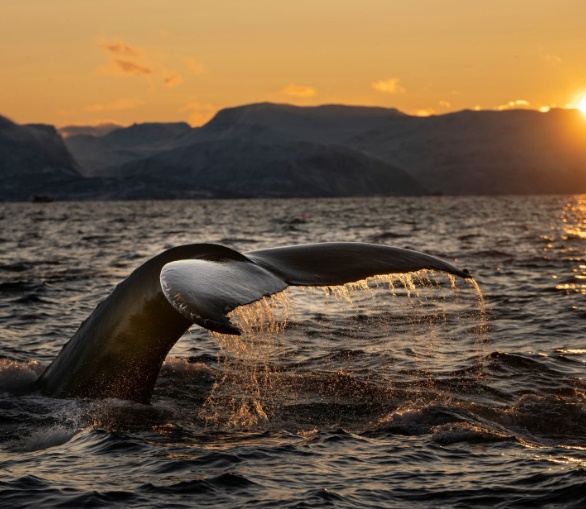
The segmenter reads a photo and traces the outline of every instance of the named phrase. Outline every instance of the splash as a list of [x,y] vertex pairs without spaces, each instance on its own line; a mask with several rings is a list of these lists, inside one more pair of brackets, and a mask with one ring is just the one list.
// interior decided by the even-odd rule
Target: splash
[[476,318],[476,329],[479,341],[483,342],[488,339],[487,334],[488,330],[487,319],[487,311],[484,296],[479,286],[477,281],[473,279],[470,279],[466,281],[474,290],[476,292],[478,303]]
[[60,425],[34,431],[29,435],[17,441],[11,442],[6,449],[16,452],[28,452],[41,451],[53,447],[62,445],[70,441],[79,431],[74,428],[70,428]]
[[281,292],[248,305],[240,307],[230,313],[230,319],[242,332],[242,336],[226,335],[209,331],[209,335],[219,346],[219,360],[222,376],[214,385],[210,395],[199,414],[208,425],[219,425],[230,428],[255,428],[269,420],[263,404],[271,393],[279,389],[273,382],[272,373],[276,371],[276,363],[272,362],[277,350],[277,341],[287,324],[291,303],[286,292]]
[[[466,364],[471,357],[481,358],[488,338],[485,302],[477,282],[472,281],[469,287],[458,288],[455,278],[425,270],[409,274],[381,275],[341,286],[290,288],[280,293],[234,310],[229,319],[243,331],[241,336],[208,333],[218,347],[219,375],[208,398],[199,413],[208,426],[235,429],[265,427],[283,407],[306,401],[309,405],[334,403],[343,404],[388,399],[391,392],[409,380],[409,389],[416,400],[438,391],[430,389],[444,373]],[[482,369],[475,364],[475,376],[480,378]],[[470,300],[470,288],[477,298]]]
[[28,392],[38,378],[44,367],[36,361],[19,361],[15,359],[7,358],[0,358],[0,392],[7,392],[11,393]]

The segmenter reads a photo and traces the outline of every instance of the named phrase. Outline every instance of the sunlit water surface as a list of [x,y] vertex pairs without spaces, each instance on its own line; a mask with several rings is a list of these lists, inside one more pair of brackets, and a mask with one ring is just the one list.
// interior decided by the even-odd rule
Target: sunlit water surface
[[[586,507],[586,196],[558,197],[453,198],[445,197],[262,201],[0,204],[0,505],[8,507],[410,507]],[[439,274],[421,273],[411,277],[377,278],[344,288],[292,289],[232,314],[246,332],[241,338],[212,334],[194,326],[173,349],[164,366],[150,406],[120,401],[55,400],[41,396],[31,385],[93,308],[140,263],[167,248],[185,243],[216,242],[244,251],[283,245],[326,241],[377,242],[429,252],[472,271],[480,287]]]

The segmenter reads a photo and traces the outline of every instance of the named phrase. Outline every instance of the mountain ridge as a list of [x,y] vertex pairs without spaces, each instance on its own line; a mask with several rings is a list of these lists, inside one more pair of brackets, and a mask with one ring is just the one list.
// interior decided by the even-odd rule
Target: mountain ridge
[[0,116],[0,199],[7,200],[21,200],[38,193],[44,193],[48,190],[68,184],[81,178],[80,168],[67,149],[61,137],[53,126],[41,124],[18,125],[6,117]]
[[[59,199],[115,199],[280,196],[330,196],[404,194],[529,194],[586,192],[586,118],[577,110],[552,110],[546,113],[531,110],[481,111],[468,110],[426,117],[411,116],[392,108],[333,105],[305,107],[264,102],[227,108],[220,111],[204,126],[193,128],[184,122],[162,123],[152,122],[123,127],[108,126],[104,134],[68,125],[69,133],[86,130],[86,134],[71,134],[63,140],[54,127],[38,125],[20,126],[0,116],[0,173],[3,182],[0,200],[26,199],[41,188]],[[31,174],[33,178],[11,181],[6,161],[14,172],[20,163],[19,175]],[[215,168],[216,174],[202,173],[202,167]],[[20,132],[16,146],[13,141],[15,131]]]

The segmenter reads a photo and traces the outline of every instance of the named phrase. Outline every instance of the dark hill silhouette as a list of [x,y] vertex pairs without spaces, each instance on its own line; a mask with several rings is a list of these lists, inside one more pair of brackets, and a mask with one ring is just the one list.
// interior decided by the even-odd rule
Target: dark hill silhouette
[[558,109],[543,113],[527,110],[495,111],[467,111],[425,118],[407,117],[392,119],[382,128],[368,132],[348,142],[353,146],[403,168],[430,188],[448,194],[526,194],[586,192],[586,118],[579,111]]
[[35,195],[44,195],[54,189],[59,189],[62,185],[77,181],[81,179],[77,164],[67,150],[61,138],[54,127],[40,124],[28,125],[19,125],[0,115],[0,200],[29,200]]
[[127,164],[120,168],[119,175],[125,182],[144,181],[148,178],[159,197],[164,190],[172,197],[179,191],[195,193],[211,197],[294,197],[393,195],[408,195],[427,194],[426,189],[403,171],[354,149],[337,146],[329,146],[306,142],[262,142],[238,139],[204,142],[180,148]]
[[[0,199],[27,199],[41,189],[51,190],[55,197],[67,199],[126,199],[215,196],[332,196],[387,194],[419,194],[427,191],[448,194],[525,194],[586,192],[586,117],[576,110],[552,110],[546,113],[526,110],[496,111],[467,111],[427,117],[410,116],[393,109],[333,105],[305,107],[266,103],[259,103],[222,110],[204,126],[194,129],[184,123],[159,123],[139,124],[114,130],[103,136],[83,135],[68,136],[66,143],[81,165],[72,158],[55,129],[49,126],[19,126],[0,116],[0,169],[3,182]],[[78,170],[82,165],[85,178],[81,178]]]
[[255,129],[263,130],[274,139],[332,144],[343,144],[349,139],[364,133],[384,126],[389,118],[405,116],[399,110],[386,108],[337,105],[329,105],[306,107],[269,103],[256,103],[222,110],[207,124],[200,129],[187,135],[184,140],[185,145],[206,140],[239,136],[241,132],[249,133]]
[[135,124],[128,127],[115,129],[102,136],[89,135],[85,134],[68,136],[65,140],[67,147],[82,167],[83,173],[87,176],[106,176],[115,175],[117,167],[130,161],[148,157],[156,153],[176,147],[179,139],[192,129],[187,123],[180,122],[176,123],[151,123]]

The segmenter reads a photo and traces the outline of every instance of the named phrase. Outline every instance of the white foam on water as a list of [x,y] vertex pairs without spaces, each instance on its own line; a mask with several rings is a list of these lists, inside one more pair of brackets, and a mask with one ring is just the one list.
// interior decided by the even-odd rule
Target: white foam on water
[[14,451],[25,452],[30,452],[42,450],[61,445],[68,442],[78,433],[79,429],[74,429],[60,425],[40,430],[34,431],[30,435],[10,444],[9,448]]
[[7,358],[0,359],[0,392],[16,393],[28,390],[35,383],[44,367],[36,361],[19,361]]
[[209,375],[212,371],[209,367],[202,363],[198,362],[190,362],[189,359],[176,357],[167,357],[164,362],[162,367],[162,371],[165,372],[165,371],[179,373],[185,375]]

